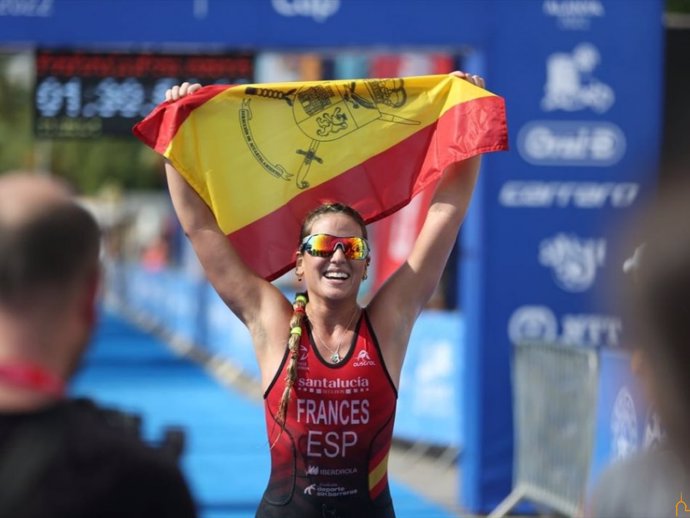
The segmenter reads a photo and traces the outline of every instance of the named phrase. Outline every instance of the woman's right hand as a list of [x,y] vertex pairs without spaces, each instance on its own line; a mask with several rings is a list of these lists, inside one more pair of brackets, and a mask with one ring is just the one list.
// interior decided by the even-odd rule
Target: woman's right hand
[[184,82],[180,85],[176,85],[166,90],[165,95],[165,101],[175,101],[189,94],[193,93],[202,87],[202,85],[198,83],[191,84],[188,82]]

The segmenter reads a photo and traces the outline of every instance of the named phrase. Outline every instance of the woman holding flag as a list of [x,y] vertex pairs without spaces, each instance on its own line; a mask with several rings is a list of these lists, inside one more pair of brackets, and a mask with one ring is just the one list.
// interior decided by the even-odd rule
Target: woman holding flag
[[[249,329],[260,369],[272,463],[270,479],[256,515],[260,518],[372,517],[389,518],[395,517],[387,480],[387,461],[392,438],[398,384],[413,325],[438,284],[468,207],[477,178],[482,151],[505,149],[505,141],[451,163],[440,172],[438,183],[422,228],[406,261],[386,282],[363,309],[356,300],[362,280],[366,278],[371,254],[364,220],[357,211],[336,200],[316,206],[303,220],[300,236],[294,235],[295,274],[305,282],[306,290],[291,303],[279,289],[250,267],[217,222],[216,214],[183,172],[169,161],[165,164],[168,184],[175,211],[198,256],[208,278],[228,307]],[[168,106],[193,96],[202,86],[184,83],[167,91]],[[479,88],[484,86],[483,78],[457,71],[454,75]],[[264,254],[268,252],[257,247],[243,253]]]

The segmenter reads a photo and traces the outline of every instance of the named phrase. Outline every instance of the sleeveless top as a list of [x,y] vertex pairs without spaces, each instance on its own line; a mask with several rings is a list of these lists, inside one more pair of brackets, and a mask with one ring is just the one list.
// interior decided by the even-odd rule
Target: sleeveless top
[[275,377],[264,395],[266,424],[271,452],[271,475],[256,516],[260,518],[362,518],[395,518],[387,478],[388,454],[391,446],[397,395],[397,391],[384,364],[380,348],[366,313],[364,310],[356,326],[353,342],[345,357],[337,364],[327,363],[316,348],[307,318],[303,322],[297,362],[297,378],[291,392],[285,427],[283,431],[275,419],[284,389],[289,356],[287,351]]

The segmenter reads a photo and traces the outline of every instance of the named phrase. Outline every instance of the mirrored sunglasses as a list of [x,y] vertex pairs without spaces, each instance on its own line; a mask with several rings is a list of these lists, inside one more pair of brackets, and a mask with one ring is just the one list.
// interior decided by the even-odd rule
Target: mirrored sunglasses
[[362,260],[368,257],[369,253],[369,245],[365,238],[359,237],[338,237],[327,234],[313,234],[303,238],[300,248],[300,252],[305,252],[316,257],[331,257],[339,246],[346,257],[351,260]]

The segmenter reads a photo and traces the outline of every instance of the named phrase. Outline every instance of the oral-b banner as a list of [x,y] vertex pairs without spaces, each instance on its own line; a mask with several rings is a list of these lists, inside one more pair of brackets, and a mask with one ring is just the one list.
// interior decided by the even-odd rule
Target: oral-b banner
[[212,50],[240,48],[254,51],[328,48],[358,53],[362,49],[444,48],[463,56],[457,66],[485,76],[489,88],[506,99],[511,152],[484,157],[480,182],[461,236],[459,289],[465,323],[463,342],[451,350],[449,361],[462,354],[457,381],[462,443],[460,505],[477,514],[493,509],[511,490],[513,466],[513,426],[510,357],[515,342],[542,340],[596,347],[617,347],[623,323],[601,295],[608,277],[619,275],[623,257],[616,257],[617,226],[639,205],[654,183],[661,137],[662,0],[535,0],[515,1],[379,0],[375,2],[348,0],[177,0],[160,9],[160,2],[140,0],[15,0],[0,2],[0,43],[32,43],[47,46],[123,46],[150,49],[166,44]]

